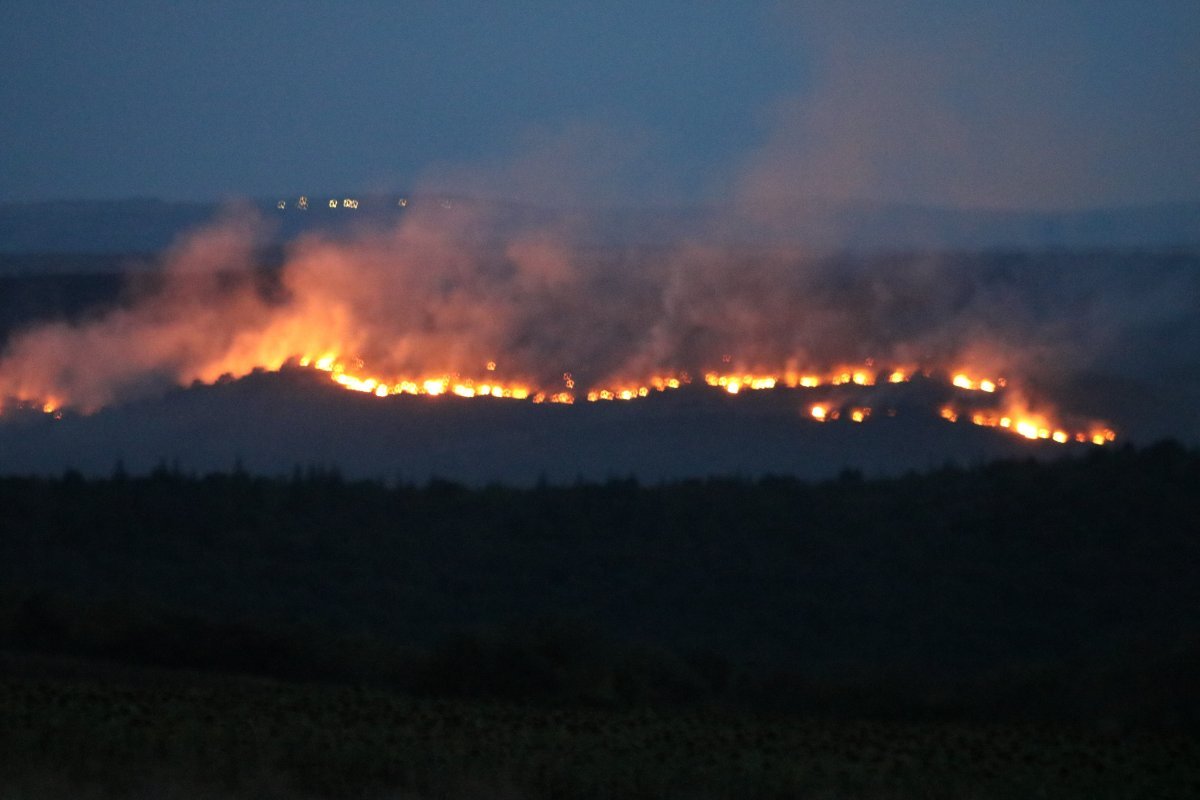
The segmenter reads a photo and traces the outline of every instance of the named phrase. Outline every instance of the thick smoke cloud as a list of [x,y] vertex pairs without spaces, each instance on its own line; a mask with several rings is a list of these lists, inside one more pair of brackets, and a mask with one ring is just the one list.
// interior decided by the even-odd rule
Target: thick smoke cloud
[[[1200,275],[1188,258],[1153,262],[1158,273],[1149,281],[1127,257],[940,255],[881,257],[812,255],[796,249],[753,250],[692,241],[654,249],[600,250],[585,248],[555,225],[533,225],[498,239],[490,205],[419,203],[395,226],[360,229],[348,237],[310,236],[290,244],[278,272],[259,270],[254,255],[260,229],[244,215],[188,237],[165,257],[163,268],[118,309],[79,324],[44,324],[13,336],[0,358],[0,396],[90,411],[191,383],[275,369],[302,357],[336,356],[349,370],[393,379],[449,375],[499,379],[557,392],[569,371],[582,389],[670,373],[820,371],[868,363],[1008,377],[1008,396],[1035,410],[1110,417],[1113,411],[1092,389],[1096,381],[1132,394],[1163,379],[1169,363],[1186,392],[1195,390],[1194,364],[1174,356],[1183,342],[1200,343],[1192,300],[1200,289]],[[1125,414],[1133,399],[1114,407]]]

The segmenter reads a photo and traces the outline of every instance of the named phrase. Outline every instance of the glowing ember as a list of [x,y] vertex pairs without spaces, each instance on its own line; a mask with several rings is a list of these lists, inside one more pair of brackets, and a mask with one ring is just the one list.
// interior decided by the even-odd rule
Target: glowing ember
[[1026,421],[1018,421],[1015,429],[1018,434],[1028,439],[1034,439],[1038,438],[1038,429],[1033,423]]
[[970,391],[980,391],[988,393],[994,393],[999,385],[1004,387],[1005,383],[1004,379],[997,379],[993,380],[988,378],[976,379],[970,377],[964,373],[956,373],[952,378],[952,382],[953,386]]

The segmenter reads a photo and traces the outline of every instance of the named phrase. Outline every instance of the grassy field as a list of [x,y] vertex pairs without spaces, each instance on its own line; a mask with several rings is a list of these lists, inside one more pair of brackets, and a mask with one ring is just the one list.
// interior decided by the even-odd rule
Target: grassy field
[[1052,725],[996,725],[937,722],[838,721],[707,709],[604,710],[411,697],[383,690],[280,682],[166,671],[106,670],[81,662],[64,671],[60,662],[33,663],[0,679],[0,798],[248,797],[513,798],[1180,798],[1200,796],[1200,741],[1193,737]]

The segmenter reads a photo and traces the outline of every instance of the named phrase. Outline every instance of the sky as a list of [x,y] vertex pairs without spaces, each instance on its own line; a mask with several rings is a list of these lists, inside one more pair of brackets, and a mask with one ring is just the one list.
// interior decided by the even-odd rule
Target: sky
[[140,197],[189,200],[433,189],[512,197],[535,203],[667,205],[817,199],[886,201],[969,208],[1071,209],[1200,199],[1200,3],[1191,2],[960,2],[860,3],[524,2],[246,3],[127,0],[118,4],[7,0],[0,9],[0,201]]

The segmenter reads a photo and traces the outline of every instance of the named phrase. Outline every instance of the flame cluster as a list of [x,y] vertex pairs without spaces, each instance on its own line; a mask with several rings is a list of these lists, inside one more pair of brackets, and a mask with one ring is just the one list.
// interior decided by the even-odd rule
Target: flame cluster
[[[298,366],[328,373],[333,381],[343,388],[380,397],[399,395],[430,396],[452,395],[463,398],[489,397],[543,403],[570,404],[576,403],[576,383],[570,371],[562,374],[562,387],[540,388],[530,382],[464,377],[458,374],[386,379],[355,374],[334,354],[316,357],[307,355],[297,360]],[[928,380],[943,378],[958,394],[998,395],[1009,385],[1005,378],[982,376],[964,370],[942,375],[931,370],[912,367],[876,368],[872,362],[867,367],[842,367],[830,371],[734,372],[707,371],[703,375],[703,384],[734,396],[744,391],[784,389],[817,389],[823,387],[872,387],[881,383],[894,384],[909,383],[916,375]],[[1043,440],[1060,444],[1072,442],[1102,445],[1115,441],[1116,431],[1104,424],[1095,424],[1071,429],[1043,414],[1024,409],[1017,403],[996,409],[970,409],[965,402],[940,407],[939,416],[950,423],[965,422],[982,427],[995,428],[1029,440]],[[586,402],[632,401],[692,384],[694,378],[686,371],[651,376],[641,381],[613,382],[578,393]],[[819,423],[842,420],[861,424],[872,417],[876,410],[868,405],[842,405],[828,400],[808,405],[806,416]],[[494,360],[485,364],[485,372],[494,373],[498,367]],[[895,409],[886,409],[886,416],[896,416]],[[47,403],[47,410],[56,410],[56,404]]]
[[[364,364],[355,358],[352,368],[334,353],[316,356],[305,355],[288,363],[328,374],[332,381],[344,389],[383,398],[400,395],[439,397],[447,394],[462,398],[495,398],[536,403],[571,404],[577,402],[576,382],[571,372],[562,373],[562,387],[539,387],[528,381],[446,374],[400,378],[384,378],[361,373]],[[918,375],[927,380],[937,380],[938,373],[911,367],[896,367],[880,370],[873,367],[839,368],[831,371],[735,372],[705,371],[702,384],[735,396],[744,391],[764,391],[778,389],[808,390],[824,387],[873,387],[880,383],[896,384],[907,383]],[[1104,423],[1072,428],[1015,404],[998,409],[971,409],[968,404],[957,401],[939,408],[940,417],[950,423],[967,422],[974,425],[1005,431],[1028,440],[1043,440],[1060,444],[1073,442],[1102,445],[1115,441],[1117,433]],[[686,371],[651,376],[643,381],[614,382],[579,392],[579,396],[588,402],[632,401],[693,384],[693,377]],[[826,400],[807,405],[806,417],[820,423],[842,420],[862,424],[876,413],[870,405],[846,405]],[[1003,377],[982,377],[963,371],[942,376],[957,393],[996,395],[1009,385]],[[65,403],[54,397],[39,401],[23,400],[17,406],[36,409],[61,420]],[[496,373],[497,363],[491,360],[484,365],[484,373]],[[896,416],[895,409],[886,409],[886,416]]]
[[[493,398],[536,403],[573,404],[579,399],[589,402],[632,401],[697,383],[730,395],[767,390],[818,390],[826,387],[869,388],[879,385],[908,383],[916,378],[943,383],[956,397],[939,409],[940,417],[950,423],[963,422],[1004,431],[1028,440],[1042,440],[1059,444],[1076,443],[1106,444],[1115,440],[1117,434],[1107,424],[1097,423],[1071,427],[1025,407],[1018,396],[1011,399],[1004,396],[1009,383],[1004,377],[981,375],[969,370],[938,371],[913,365],[880,367],[870,360],[861,366],[843,366],[829,370],[735,371],[706,370],[698,381],[687,371],[668,372],[636,380],[615,380],[579,390],[572,372],[562,373],[560,386],[542,386],[536,381],[499,377],[495,360],[486,361],[478,377],[454,373],[400,377],[367,374],[362,360],[342,358],[338,353],[330,352],[271,362],[272,372],[289,364],[322,372],[343,389],[383,398],[400,395],[436,397],[452,395],[461,398]],[[804,416],[819,423],[841,420],[863,424],[876,413],[872,405],[840,403],[828,398],[806,405]],[[39,410],[60,419],[68,403],[59,398],[19,398],[18,407]],[[989,398],[986,407],[970,402],[976,396]],[[885,416],[896,416],[896,409],[886,408]]]
[[961,419],[977,426],[1003,429],[1029,440],[1049,440],[1059,444],[1065,444],[1072,441],[1080,443],[1089,442],[1096,445],[1102,445],[1115,441],[1116,433],[1109,427],[1095,426],[1087,430],[1067,430],[1042,415],[1028,413],[1018,414],[975,411],[964,415],[951,406],[941,408],[940,415],[949,422],[957,422]]

